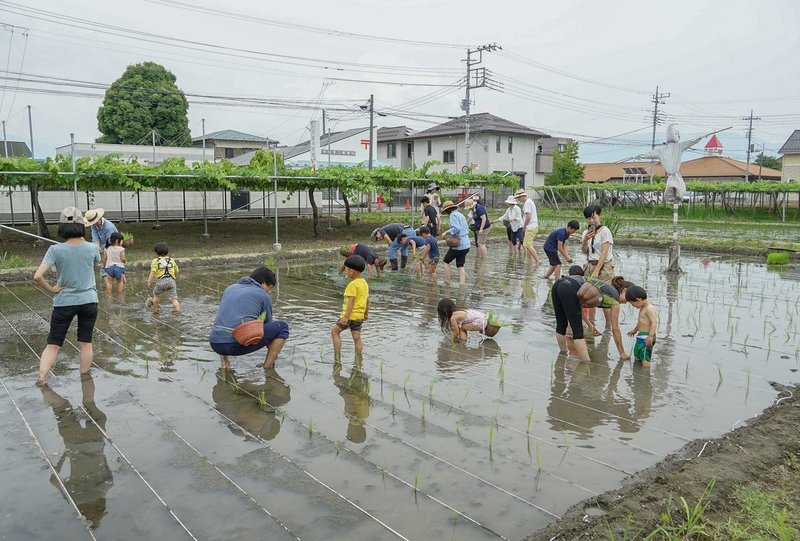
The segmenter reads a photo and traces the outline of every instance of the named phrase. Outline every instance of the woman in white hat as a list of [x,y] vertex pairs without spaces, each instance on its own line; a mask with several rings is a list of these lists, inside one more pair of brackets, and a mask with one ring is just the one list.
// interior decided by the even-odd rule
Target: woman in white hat
[[505,212],[494,223],[502,222],[506,228],[508,245],[510,250],[514,253],[519,254],[522,244],[524,233],[522,215],[521,211],[514,196],[509,195],[505,202],[508,206]]
[[[68,207],[61,212],[58,234],[66,241],[49,247],[40,265],[35,272],[33,280],[50,293],[54,293],[50,328],[47,340],[47,345],[41,355],[37,383],[44,384],[63,344],[72,320],[77,316],[77,338],[80,355],[80,374],[88,373],[93,360],[92,338],[94,325],[97,317],[97,294],[94,267],[99,267],[102,261],[96,247],[84,240],[85,231],[84,220],[80,210],[74,207]],[[54,267],[57,273],[56,285],[51,285],[44,276]]]

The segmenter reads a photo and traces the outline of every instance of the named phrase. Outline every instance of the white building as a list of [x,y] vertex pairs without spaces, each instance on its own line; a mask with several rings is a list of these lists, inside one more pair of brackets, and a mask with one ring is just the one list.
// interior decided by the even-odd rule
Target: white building
[[[410,135],[401,141],[407,146],[398,150],[412,153],[414,165],[418,167],[433,159],[443,163],[436,168],[458,173],[469,167],[476,173],[512,173],[520,177],[520,187],[528,188],[544,185],[544,175],[552,170],[552,157],[547,168],[543,162],[543,141],[551,137],[546,134],[487,113],[470,115],[470,139],[469,166],[466,164],[464,143],[465,139],[465,120],[464,116]],[[387,139],[379,144],[378,153],[380,158],[392,142]],[[409,151],[408,142],[412,145]]]
[[395,126],[393,127],[382,127],[377,130],[377,153],[375,157],[388,164],[401,169],[410,169],[414,151],[414,141],[410,138],[418,132],[405,126]]
[[218,161],[224,159],[230,160],[241,155],[253,152],[259,149],[267,149],[279,142],[266,137],[249,134],[235,130],[226,129],[195,137],[192,140],[193,146],[202,148],[204,140],[209,161]]
[[[203,162],[203,148],[139,145],[92,143],[75,143],[74,147],[76,159],[83,157],[100,157],[118,153],[120,161],[128,161],[135,158],[140,163],[150,165],[160,163],[169,158],[182,158],[188,166],[196,162]],[[71,145],[56,147],[56,154],[71,156]],[[207,158],[210,162],[212,158],[211,153],[207,150]]]

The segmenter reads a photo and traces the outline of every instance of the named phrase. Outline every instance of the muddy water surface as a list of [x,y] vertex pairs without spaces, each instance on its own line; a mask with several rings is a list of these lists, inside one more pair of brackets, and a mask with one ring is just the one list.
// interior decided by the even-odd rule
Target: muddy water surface
[[[800,282],[796,269],[774,272],[752,261],[684,256],[684,276],[667,279],[665,254],[627,249],[617,254],[617,271],[646,288],[662,319],[651,370],[620,361],[609,332],[594,342],[591,364],[559,356],[553,336],[554,319],[546,281],[495,245],[485,267],[470,259],[468,287],[462,291],[399,273],[371,282],[371,311],[363,330],[364,362],[355,363],[351,339],[344,334],[343,364],[333,363],[329,330],[338,313],[346,280],[333,272],[337,262],[282,270],[273,296],[276,317],[289,321],[292,335],[274,371],[261,370],[259,353],[234,360],[232,371],[224,372],[205,342],[222,289],[250,269],[184,273],[178,287],[184,311],[179,317],[164,309],[155,317],[144,309],[144,277],[132,276],[125,299],[102,297],[95,341],[96,363],[91,379],[78,376],[75,346],[67,342],[48,388],[34,387],[38,352],[44,347],[51,302],[45,293],[30,285],[0,287],[0,362],[3,448],[0,533],[6,537],[115,538],[221,539],[248,533],[271,539],[518,539],[553,520],[576,501],[617,486],[625,476],[653,464],[694,438],[718,436],[776,400],[769,381],[797,382]],[[454,344],[439,331],[434,305],[443,296],[498,315],[509,323],[494,339]],[[623,331],[636,325],[635,309],[622,307]]]

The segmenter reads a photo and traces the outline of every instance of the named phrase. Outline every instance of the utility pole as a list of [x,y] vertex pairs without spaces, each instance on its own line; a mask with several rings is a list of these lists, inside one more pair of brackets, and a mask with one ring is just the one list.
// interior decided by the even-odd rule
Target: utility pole
[[[154,229],[160,229],[159,218],[158,191],[158,187],[156,185],[154,188],[155,216],[156,222]],[[156,163],[156,131],[154,128],[151,133],[152,135],[152,167],[155,167]]]
[[[495,43],[480,46],[473,50],[468,49],[466,61],[465,98],[462,102],[461,107],[465,112],[465,150],[464,154],[465,166],[465,171],[471,171],[471,163],[469,155],[470,147],[470,108],[471,104],[470,95],[470,90],[485,86],[486,84],[486,72],[485,68],[477,69],[473,70],[471,67],[482,63],[482,53],[485,51],[489,52],[503,48]],[[475,84],[472,83],[471,78],[473,72],[475,72]],[[472,60],[472,55],[478,53],[478,60]]]
[[2,122],[3,139],[4,147],[4,157],[9,159],[8,143],[6,135],[6,122],[4,119]]
[[[34,180],[31,185],[31,201],[34,220],[37,226],[37,232],[38,236],[42,236],[42,226],[39,214],[38,201],[38,183]],[[32,122],[31,107],[29,104],[27,107],[28,112],[29,128],[30,142],[31,158],[35,159],[33,134],[32,127]]]
[[765,144],[763,142],[762,145],[762,151],[760,155],[761,157],[759,161],[759,168],[758,181],[762,181],[762,169],[764,157],[765,148]]
[[[659,94],[659,88],[657,85],[655,93],[653,96],[652,103],[654,103],[653,124],[651,147],[651,151],[655,146],[655,141],[656,129],[658,121],[658,104],[665,104],[664,99],[670,97],[670,93]],[[650,184],[653,184],[654,178],[654,160],[650,159]]]
[[743,120],[749,120],[749,126],[747,132],[747,150],[746,169],[745,182],[749,182],[750,180],[749,170],[750,156],[752,148],[751,140],[752,136],[752,128],[753,120],[761,120],[760,117],[753,117],[753,111],[752,108],[749,117],[744,117]]

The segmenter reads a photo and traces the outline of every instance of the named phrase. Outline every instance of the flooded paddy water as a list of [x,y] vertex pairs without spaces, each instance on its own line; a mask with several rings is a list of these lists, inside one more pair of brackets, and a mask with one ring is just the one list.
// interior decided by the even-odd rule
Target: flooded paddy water
[[[34,285],[0,286],[0,395],[3,450],[0,537],[219,539],[246,534],[272,539],[519,539],[555,519],[577,501],[618,486],[626,476],[654,464],[692,440],[720,436],[777,400],[769,382],[798,382],[800,273],[791,267],[777,272],[744,258],[682,257],[683,276],[665,277],[666,253],[627,248],[616,254],[618,273],[645,287],[661,318],[653,365],[649,370],[619,359],[608,332],[591,347],[592,363],[581,363],[557,353],[548,281],[494,244],[486,265],[468,257],[468,285],[462,290],[397,273],[370,282],[370,317],[363,327],[364,359],[355,364],[351,338],[344,333],[343,363],[334,365],[329,330],[340,310],[346,278],[335,274],[337,260],[281,269],[273,296],[275,317],[288,321],[292,334],[274,370],[262,370],[263,352],[235,359],[232,371],[222,372],[206,341],[221,291],[251,268],[183,272],[178,287],[184,312],[178,316],[163,308],[157,317],[144,310],[144,276],[131,276],[125,299],[101,294],[92,378],[78,376],[75,341],[66,343],[48,387],[34,387],[39,354],[45,343],[52,300]],[[463,305],[493,312],[510,323],[492,341],[472,335],[466,344],[454,344],[439,331],[435,306],[446,295]],[[624,332],[636,325],[636,310],[625,305],[620,313]]]

